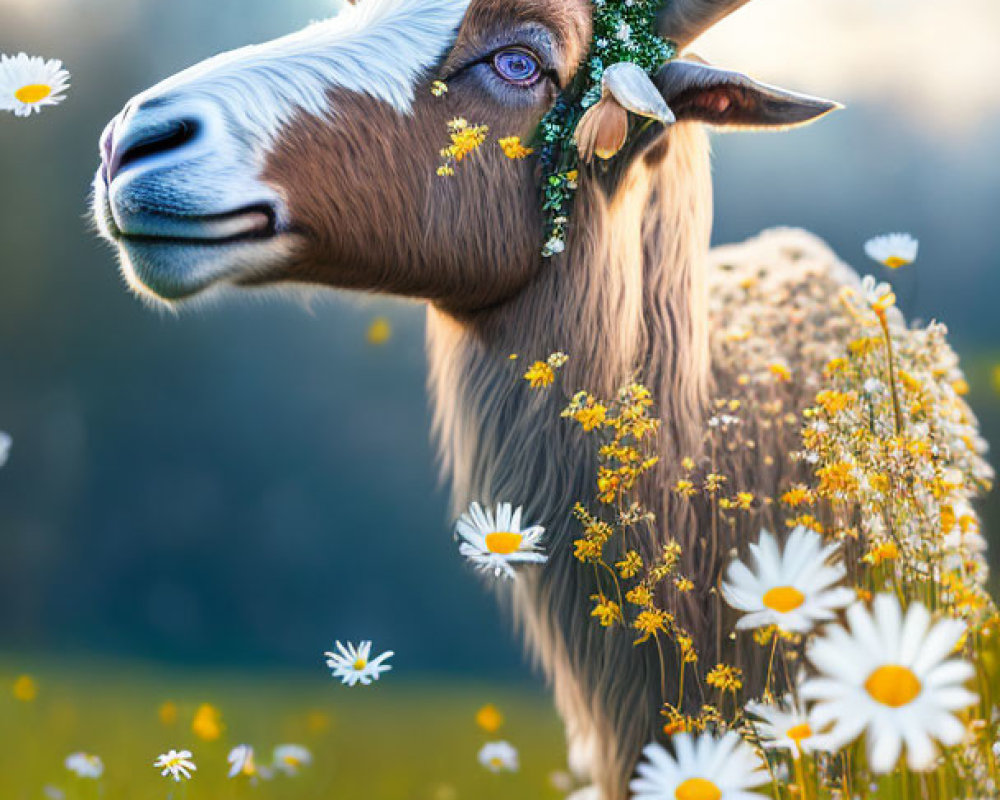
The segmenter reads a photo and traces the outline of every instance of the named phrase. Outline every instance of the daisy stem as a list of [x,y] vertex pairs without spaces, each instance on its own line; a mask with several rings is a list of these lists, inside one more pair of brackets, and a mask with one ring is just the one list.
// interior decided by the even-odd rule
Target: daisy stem
[[886,350],[888,365],[889,379],[895,422],[896,436],[902,435],[902,417],[895,372],[894,355],[891,335],[885,312],[877,314],[883,331],[886,346]]
[[769,660],[765,686],[765,692],[772,694],[771,689],[774,662],[779,636],[777,630],[775,630],[772,635],[772,645]]
[[793,756],[793,760],[796,778],[796,781],[800,789],[800,795],[801,800],[809,800],[810,794],[806,779],[806,773],[801,752],[796,747],[796,751]]
[[[654,630],[654,636],[659,663],[661,694],[661,702],[667,702],[666,693],[665,670],[665,666],[662,648],[658,633]],[[683,671],[681,680],[683,682]]]

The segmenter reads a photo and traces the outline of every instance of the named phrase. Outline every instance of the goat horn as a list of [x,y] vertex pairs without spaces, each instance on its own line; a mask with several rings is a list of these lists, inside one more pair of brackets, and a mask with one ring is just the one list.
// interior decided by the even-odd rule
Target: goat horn
[[682,51],[703,33],[727,16],[746,4],[750,0],[665,0],[659,19],[659,27],[661,35],[674,41]]
[[628,62],[620,62],[609,67],[603,72],[602,89],[605,94],[611,94],[623,108],[638,115],[658,121],[669,126],[676,122],[675,116],[668,106],[662,95],[648,74],[634,63]]

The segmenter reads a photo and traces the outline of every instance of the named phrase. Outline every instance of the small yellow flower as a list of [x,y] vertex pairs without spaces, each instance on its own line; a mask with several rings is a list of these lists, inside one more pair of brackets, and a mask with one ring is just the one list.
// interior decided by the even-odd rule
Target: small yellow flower
[[643,564],[642,560],[638,552],[630,549],[621,560],[614,565],[619,571],[622,578],[627,579],[633,578],[639,573],[642,568]]
[[781,500],[787,505],[794,508],[803,505],[810,505],[815,501],[812,492],[805,486],[798,484],[791,488],[782,495]]
[[20,675],[14,682],[12,688],[12,694],[16,700],[27,703],[32,702],[37,698],[38,690],[38,685],[34,678],[29,675]]
[[895,542],[891,540],[872,542],[867,553],[863,557],[863,561],[873,566],[878,566],[885,562],[894,560],[899,557],[899,549]]
[[694,583],[691,579],[684,577],[679,577],[674,580],[674,585],[678,592],[685,593],[692,591],[694,588]]
[[736,502],[738,507],[743,510],[751,510],[754,499],[753,493],[749,492],[738,492],[736,498]]
[[634,621],[632,627],[642,634],[633,644],[638,645],[644,643],[659,632],[667,633],[667,623],[673,619],[667,612],[657,608],[650,608],[641,612]]
[[532,389],[544,388],[553,384],[555,379],[555,373],[552,367],[546,362],[540,361],[536,361],[524,374],[523,378],[528,381]]
[[597,602],[590,615],[595,617],[599,620],[601,627],[609,627],[617,622],[623,621],[622,611],[619,605],[602,595],[595,595],[590,598]]
[[652,595],[649,589],[644,585],[640,584],[629,591],[626,595],[626,600],[630,603],[637,606],[649,606],[652,602]]
[[220,738],[224,729],[220,711],[211,704],[205,703],[197,708],[192,724],[192,732],[204,741],[215,741]]
[[965,379],[958,379],[951,384],[954,391],[960,396],[964,396],[968,395],[970,391],[970,387],[968,383]]
[[594,430],[604,424],[607,414],[607,409],[603,404],[596,403],[580,409],[574,414],[574,418],[583,427],[584,431],[589,432]]
[[742,671],[738,668],[720,663],[705,677],[708,684],[724,692],[738,692],[742,687]]
[[504,722],[504,716],[494,704],[487,704],[478,710],[475,716],[476,725],[485,732],[492,734],[497,732],[502,726]]
[[510,136],[498,140],[498,144],[509,159],[516,160],[525,158],[534,152],[532,148],[523,145],[519,136]]
[[438,97],[444,96],[448,91],[448,85],[443,81],[439,80],[435,80],[431,85],[430,91],[433,96]]
[[366,333],[366,338],[369,344],[375,346],[379,346],[388,342],[392,336],[392,329],[391,324],[387,318],[383,317],[376,317],[370,324]]
[[685,479],[680,479],[675,484],[673,488],[674,492],[682,496],[688,497],[696,494],[696,490],[692,481]]
[[775,376],[780,382],[790,382],[792,378],[792,373],[788,366],[779,362],[774,362],[769,365],[768,368],[771,374]]

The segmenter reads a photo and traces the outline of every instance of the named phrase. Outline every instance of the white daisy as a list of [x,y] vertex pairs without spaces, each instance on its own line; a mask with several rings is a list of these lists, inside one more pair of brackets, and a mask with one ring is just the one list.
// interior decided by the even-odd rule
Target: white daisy
[[946,746],[958,745],[965,737],[965,727],[954,713],[975,703],[978,697],[963,686],[975,674],[972,665],[960,658],[949,658],[966,629],[963,622],[945,618],[933,624],[929,611],[920,603],[911,604],[904,617],[897,597],[884,593],[875,598],[872,614],[859,602],[846,611],[850,631],[839,625],[829,626],[807,649],[807,656],[820,675],[803,683],[800,696],[817,701],[810,711],[810,724],[821,729],[833,723],[829,736],[839,748],[866,733],[869,764],[877,774],[893,771],[905,742],[908,764],[912,770],[932,769],[935,759],[934,739]]
[[869,240],[865,245],[865,252],[871,259],[888,267],[894,269],[913,263],[917,257],[919,249],[919,242],[909,234],[901,233],[880,236]]
[[183,779],[192,779],[192,774],[197,768],[192,759],[192,753],[187,750],[176,751],[172,749],[168,753],[159,755],[153,766],[161,770],[161,775],[165,777],[170,776],[175,782],[179,782]]
[[257,771],[254,760],[254,752],[252,747],[248,745],[238,745],[232,749],[228,755],[227,760],[230,765],[230,769],[228,775],[229,778],[234,778],[241,775],[251,777],[255,776]]
[[478,753],[478,761],[484,767],[494,773],[507,772],[516,772],[519,768],[519,760],[518,751],[509,743],[505,741],[486,743]]
[[102,760],[97,756],[81,752],[77,752],[70,755],[66,758],[64,763],[67,770],[68,770],[80,778],[89,779],[99,779],[103,775],[104,767]]
[[273,768],[291,776],[297,775],[301,768],[312,764],[312,754],[306,747],[294,744],[285,744],[274,747],[272,762]]
[[795,702],[791,695],[787,695],[782,706],[754,702],[746,703],[746,711],[760,720],[754,722],[754,726],[764,748],[786,750],[797,756],[802,753],[836,750],[826,735],[814,729],[810,723],[806,711]]
[[632,800],[757,800],[762,797],[752,789],[770,782],[770,776],[757,752],[734,732],[730,731],[718,738],[708,732],[696,737],[684,732],[671,737],[675,755],[671,755],[658,743],[649,744],[643,751],[644,759],[637,768],[637,777],[630,782]]
[[379,679],[382,673],[390,671],[392,667],[385,662],[395,654],[390,650],[373,659],[370,658],[372,642],[363,640],[356,648],[352,643],[343,644],[339,640],[334,644],[339,652],[328,651],[324,654],[327,658],[327,665],[333,672],[333,676],[341,679],[344,684],[352,687],[359,683],[366,687]]
[[867,275],[862,280],[862,290],[865,300],[872,309],[877,312],[883,313],[896,303],[896,297],[890,285],[885,282],[878,282],[872,275]]
[[0,467],[4,466],[8,460],[10,451],[13,441],[10,435],[0,430]]
[[539,550],[539,543],[545,529],[541,526],[521,527],[522,508],[513,509],[510,503],[497,504],[496,517],[490,509],[484,511],[478,503],[472,503],[468,511],[460,517],[457,523],[457,534],[462,540],[459,552],[483,571],[493,571],[496,576],[516,577],[513,565],[519,563],[544,563],[548,557]]
[[56,105],[65,99],[64,92],[68,89],[70,76],[58,60],[45,60],[39,57],[30,57],[23,52],[15,56],[0,55],[0,110],[12,111],[18,117],[29,117],[33,111],[40,111],[42,107]]
[[727,573],[727,581],[722,584],[722,593],[729,606],[747,613],[737,623],[737,629],[751,629],[775,625],[786,631],[805,633],[811,630],[817,621],[826,621],[834,618],[834,611],[850,604],[857,597],[851,589],[834,586],[845,576],[845,568],[839,563],[830,563],[838,548],[835,544],[824,546],[822,536],[800,525],[791,532],[782,553],[774,536],[765,530],[761,531],[759,543],[749,545],[757,567],[755,571],[738,560],[732,562]]

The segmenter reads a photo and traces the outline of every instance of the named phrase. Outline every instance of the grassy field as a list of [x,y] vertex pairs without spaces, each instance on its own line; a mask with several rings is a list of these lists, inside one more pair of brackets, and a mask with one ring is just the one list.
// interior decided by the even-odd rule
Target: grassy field
[[[550,784],[550,774],[565,762],[560,729],[546,694],[484,685],[404,684],[392,674],[374,687],[348,689],[319,674],[316,678],[156,672],[121,666],[32,670],[38,696],[31,700],[15,699],[13,687],[23,664],[7,664],[0,672],[0,799],[30,800],[64,797],[68,800],[141,800],[172,797],[176,800],[251,798],[344,798],[348,800],[443,800],[516,798],[550,800],[561,796]],[[267,763],[274,745],[291,742],[305,745],[313,752],[314,763],[295,778],[282,775],[251,785],[247,778],[228,779],[226,757],[232,745],[253,744],[258,762]],[[478,765],[475,755],[484,742],[506,738],[520,750],[521,770],[516,774],[491,774]],[[151,767],[157,755],[172,748],[192,750],[199,770],[191,782],[177,786]],[[102,757],[106,772],[100,781],[75,779],[62,765],[67,754],[82,750]],[[202,702],[219,708],[225,728],[220,739],[207,743],[191,732],[192,717]],[[476,726],[475,712],[487,702],[498,706],[505,720],[497,734],[487,735]],[[159,710],[165,701],[177,705],[176,721],[164,723]]]

